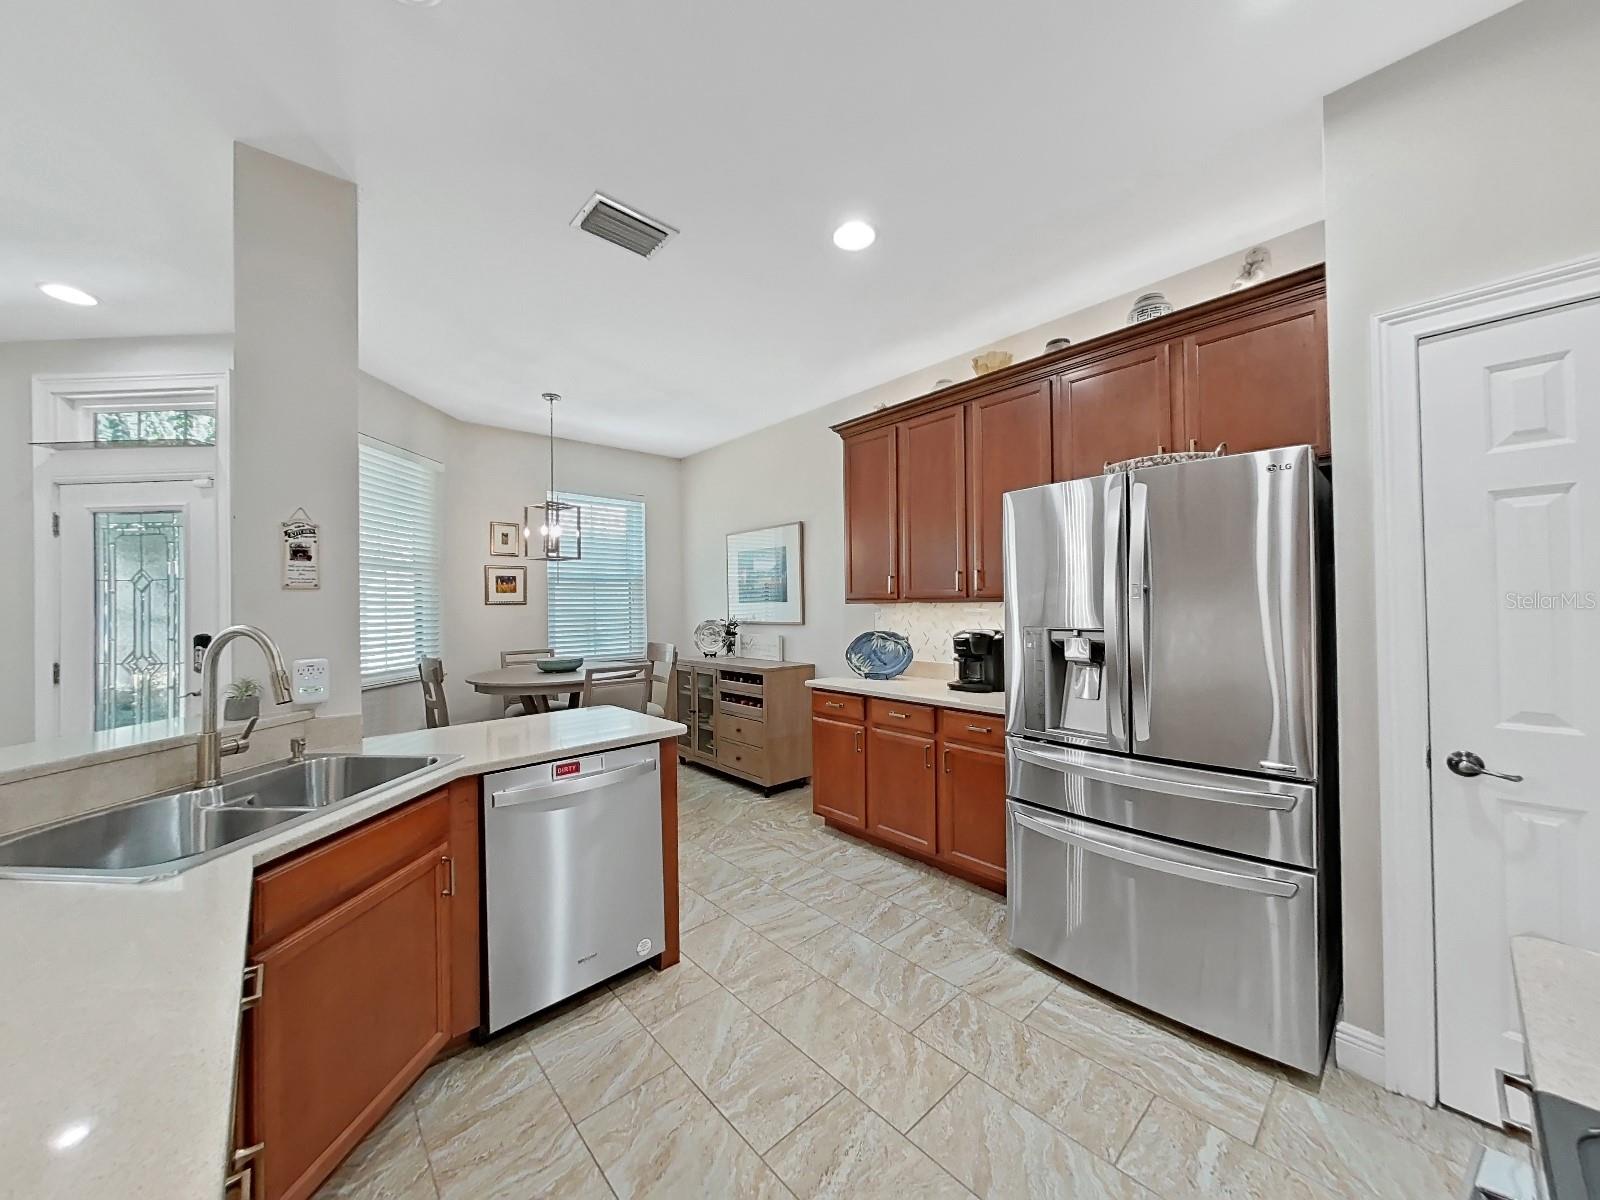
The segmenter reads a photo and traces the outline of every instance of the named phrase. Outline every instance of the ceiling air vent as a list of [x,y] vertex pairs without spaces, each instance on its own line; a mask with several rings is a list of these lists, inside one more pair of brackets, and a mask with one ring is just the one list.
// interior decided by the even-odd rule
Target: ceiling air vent
[[596,192],[577,214],[572,223],[576,227],[643,257],[649,257],[679,231],[607,196]]

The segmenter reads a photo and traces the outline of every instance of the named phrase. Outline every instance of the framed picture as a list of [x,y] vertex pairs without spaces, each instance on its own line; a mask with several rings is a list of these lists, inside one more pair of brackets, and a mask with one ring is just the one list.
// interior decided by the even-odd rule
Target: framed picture
[[527,566],[507,566],[489,565],[484,568],[484,602],[488,605],[525,605],[527,601],[526,587],[527,577]]
[[802,523],[797,522],[726,535],[728,616],[746,624],[803,624],[803,550]]
[[490,556],[517,557],[520,552],[520,527],[514,522],[490,521],[490,545],[489,552]]

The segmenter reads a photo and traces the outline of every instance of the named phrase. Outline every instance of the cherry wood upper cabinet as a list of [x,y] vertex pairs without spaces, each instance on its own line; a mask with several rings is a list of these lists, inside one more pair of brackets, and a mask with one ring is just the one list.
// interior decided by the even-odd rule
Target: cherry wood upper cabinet
[[814,812],[843,826],[862,830],[866,824],[866,776],[865,731],[862,725],[836,719],[812,716],[812,791]]
[[900,551],[899,598],[906,600],[952,599],[966,597],[966,493],[965,414],[962,408],[952,408],[903,422],[898,427]]
[[899,597],[898,581],[899,529],[897,457],[897,430],[892,426],[847,438],[844,442],[844,502],[846,545],[846,600],[891,600]]
[[967,468],[970,571],[968,594],[974,598],[1001,599],[1003,578],[1002,499],[1005,492],[1049,483],[1052,479],[1051,382],[1047,378],[973,400],[968,406]]
[[1174,394],[1170,345],[1162,343],[1135,349],[1068,370],[1057,378],[1054,406],[1054,471],[1057,481],[1100,475],[1104,463],[1174,449]]
[[1225,442],[1230,453],[1243,453],[1301,443],[1312,444],[1322,456],[1329,453],[1329,396],[1325,299],[1318,297],[1249,314],[1193,333],[1183,339],[1185,436],[1203,450]]

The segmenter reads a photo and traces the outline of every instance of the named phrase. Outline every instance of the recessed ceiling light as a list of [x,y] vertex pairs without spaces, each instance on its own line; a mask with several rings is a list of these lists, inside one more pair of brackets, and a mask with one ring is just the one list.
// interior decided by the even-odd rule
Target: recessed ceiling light
[[407,6],[416,7],[433,7],[439,4],[442,0],[397,0],[397,2]]
[[852,219],[841,224],[833,233],[833,242],[838,248],[853,252],[862,250],[870,246],[876,239],[876,230],[865,221]]
[[37,284],[39,290],[49,297],[68,304],[87,307],[98,305],[99,301],[95,296],[73,286],[61,283],[48,282]]

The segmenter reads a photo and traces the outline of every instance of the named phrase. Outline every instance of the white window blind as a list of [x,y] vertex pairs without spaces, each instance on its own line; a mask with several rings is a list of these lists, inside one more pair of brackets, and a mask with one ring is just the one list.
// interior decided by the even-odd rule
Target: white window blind
[[582,556],[579,560],[547,563],[547,644],[559,654],[579,654],[591,657],[629,657],[643,654],[647,641],[645,507],[642,500],[557,491],[552,498],[581,507]]
[[440,463],[363,438],[359,448],[359,621],[361,682],[365,688],[414,677],[420,657],[440,653],[439,528]]

